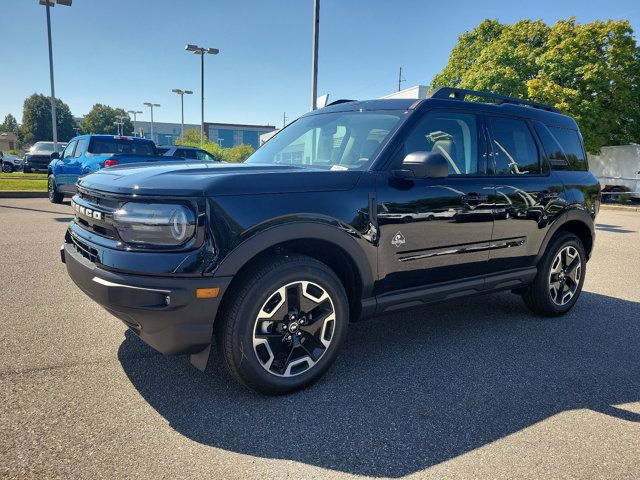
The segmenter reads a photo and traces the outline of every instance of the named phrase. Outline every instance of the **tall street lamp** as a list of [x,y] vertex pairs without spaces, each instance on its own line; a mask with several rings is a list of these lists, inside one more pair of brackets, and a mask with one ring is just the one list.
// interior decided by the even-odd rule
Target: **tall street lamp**
[[162,105],[149,102],[145,102],[144,105],[150,107],[151,117],[151,124],[150,128],[151,140],[154,141],[154,128],[153,111],[154,107],[159,107]]
[[184,134],[184,96],[185,94],[190,95],[194,92],[190,90],[172,89],[172,93],[173,92],[179,95],[180,95],[181,101],[181,137],[180,135],[181,144],[184,140],[183,138]]
[[56,106],[54,80],[52,46],[51,26],[50,15],[50,7],[54,7],[56,4],[64,6],[71,6],[73,0],[39,0],[39,3],[46,6],[47,31],[48,37],[49,62],[51,91],[51,104],[52,126],[53,139],[54,147],[54,151],[57,151],[57,123]]
[[129,118],[125,115],[116,115],[116,117],[117,121],[113,123],[117,126],[117,131],[118,135],[123,135],[124,133],[124,128],[123,130],[124,124],[124,120]]
[[141,114],[144,112],[140,111],[138,111],[130,110],[126,112],[133,115],[134,131],[134,136],[137,136],[137,114]]
[[201,148],[204,143],[204,55],[207,54],[217,55],[219,52],[219,50],[215,48],[206,48],[197,46],[192,44],[185,45],[185,50],[190,51],[196,54],[200,55],[201,59],[201,133],[200,131],[201,139]]

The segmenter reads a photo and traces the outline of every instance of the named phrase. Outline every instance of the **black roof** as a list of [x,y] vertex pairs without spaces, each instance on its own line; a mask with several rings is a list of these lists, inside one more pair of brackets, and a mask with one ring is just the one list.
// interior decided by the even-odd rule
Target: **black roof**
[[[362,101],[354,100],[338,100],[323,108],[307,114],[325,113],[346,111],[405,110],[422,110],[436,107],[445,108],[463,109],[468,111],[507,114],[540,121],[546,124],[567,128],[577,129],[577,124],[572,118],[562,113],[555,107],[535,102],[490,93],[450,88],[446,87],[437,90],[431,93],[430,97],[421,100],[411,99],[379,99]],[[468,95],[488,98],[499,103],[488,103],[463,100]]]

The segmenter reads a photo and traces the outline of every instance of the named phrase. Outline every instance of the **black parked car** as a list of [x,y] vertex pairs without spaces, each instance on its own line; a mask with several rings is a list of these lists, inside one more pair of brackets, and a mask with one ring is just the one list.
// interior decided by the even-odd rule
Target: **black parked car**
[[24,156],[23,163],[23,173],[30,173],[35,171],[46,172],[51,161],[51,154],[55,152],[60,153],[64,150],[67,145],[67,142],[58,142],[57,146],[57,150],[54,150],[54,142],[44,141],[36,142]]
[[[265,393],[285,393],[305,386],[323,374],[334,360],[351,321],[386,312],[471,295],[507,290],[520,294],[529,308],[538,315],[559,316],[571,309],[580,295],[594,240],[594,220],[600,204],[600,185],[588,170],[581,136],[574,120],[549,106],[481,92],[441,88],[424,100],[339,101],[301,117],[256,151],[243,165],[198,163],[111,167],[81,178],[72,204],[76,215],[65,237],[61,258],[75,283],[154,348],[166,354],[191,353],[192,363],[204,370],[214,335],[226,366],[241,383]],[[467,94],[492,100],[493,104],[464,101]]]

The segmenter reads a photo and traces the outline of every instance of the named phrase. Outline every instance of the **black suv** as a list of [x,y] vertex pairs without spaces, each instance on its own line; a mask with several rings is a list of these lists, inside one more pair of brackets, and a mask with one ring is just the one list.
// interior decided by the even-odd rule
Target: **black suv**
[[[75,283],[155,349],[166,354],[190,353],[193,365],[205,369],[213,339],[231,373],[243,384],[266,393],[285,393],[305,386],[322,375],[335,359],[351,320],[464,296],[511,289],[538,315],[564,315],[578,300],[594,241],[594,220],[600,204],[600,185],[588,170],[582,139],[575,121],[550,106],[481,92],[442,88],[423,100],[339,101],[301,117],[262,146],[244,164],[182,163],[116,166],[81,178],[72,205],[75,211],[62,248],[62,260]],[[468,95],[489,99],[488,103],[464,101]]]

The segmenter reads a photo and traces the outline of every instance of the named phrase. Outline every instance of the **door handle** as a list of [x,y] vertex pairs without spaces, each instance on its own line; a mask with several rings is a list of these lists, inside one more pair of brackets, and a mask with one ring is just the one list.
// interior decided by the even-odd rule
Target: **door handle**
[[488,196],[486,195],[479,195],[476,193],[470,193],[462,196],[462,203],[479,202],[484,202],[488,200]]
[[549,201],[547,200],[552,200],[558,198],[559,194],[557,193],[546,190],[541,192],[540,192],[539,196],[540,200]]

